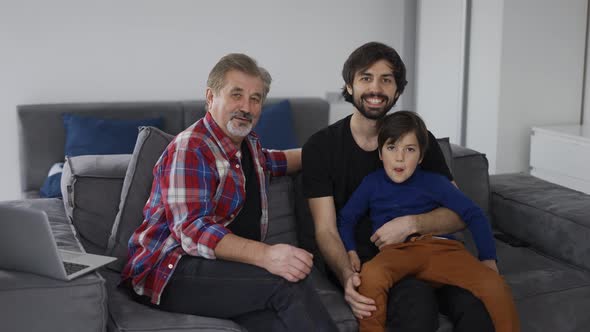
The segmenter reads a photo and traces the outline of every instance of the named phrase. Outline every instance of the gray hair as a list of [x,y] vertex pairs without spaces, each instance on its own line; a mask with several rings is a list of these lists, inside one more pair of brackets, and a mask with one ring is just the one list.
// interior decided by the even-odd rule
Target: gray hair
[[212,89],[214,93],[219,93],[225,84],[225,77],[226,73],[232,70],[236,70],[261,79],[264,85],[263,89],[262,101],[264,101],[270,89],[270,85],[272,80],[271,76],[267,70],[257,65],[257,62],[252,58],[244,54],[238,53],[231,53],[221,58],[213,68],[209,74],[207,82],[207,86]]

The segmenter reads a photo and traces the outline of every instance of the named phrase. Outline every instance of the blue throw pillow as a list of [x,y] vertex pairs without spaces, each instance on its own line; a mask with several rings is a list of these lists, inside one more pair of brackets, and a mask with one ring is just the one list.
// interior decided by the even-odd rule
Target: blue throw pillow
[[162,117],[136,120],[104,119],[68,114],[63,114],[63,118],[66,138],[65,147],[65,156],[94,155],[117,154],[132,154],[138,134],[138,127],[145,126],[153,126],[161,129],[163,122]]
[[49,171],[48,177],[46,179],[42,187],[41,188],[39,193],[41,198],[51,198],[62,197],[60,184],[61,180],[64,163],[60,162],[53,165]]
[[254,132],[260,137],[260,141],[263,148],[284,150],[298,147],[297,138],[295,132],[291,106],[288,100],[284,100],[279,103],[263,107],[262,113],[258,123],[254,129]]

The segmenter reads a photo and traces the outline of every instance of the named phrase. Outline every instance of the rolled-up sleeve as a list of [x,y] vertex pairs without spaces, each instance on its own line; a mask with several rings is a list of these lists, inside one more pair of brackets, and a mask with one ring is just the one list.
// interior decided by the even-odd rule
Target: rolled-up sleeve
[[272,150],[262,149],[263,155],[265,162],[266,171],[270,172],[271,176],[282,176],[286,175],[287,171],[287,161],[286,156],[284,152],[279,150]]

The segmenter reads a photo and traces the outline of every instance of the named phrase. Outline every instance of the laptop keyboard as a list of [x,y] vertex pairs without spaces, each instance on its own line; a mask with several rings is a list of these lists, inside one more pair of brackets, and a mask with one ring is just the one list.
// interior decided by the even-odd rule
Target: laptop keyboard
[[65,266],[66,274],[68,275],[72,274],[88,267],[88,265],[79,264],[68,262],[63,262],[64,268]]

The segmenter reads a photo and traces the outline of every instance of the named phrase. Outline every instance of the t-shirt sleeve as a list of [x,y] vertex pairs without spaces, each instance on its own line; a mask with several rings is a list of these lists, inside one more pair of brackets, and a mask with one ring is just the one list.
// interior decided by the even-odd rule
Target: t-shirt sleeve
[[318,132],[311,137],[304,145],[302,151],[302,171],[303,193],[306,198],[315,198],[329,196],[333,196],[333,179],[331,173],[332,157],[330,144],[326,136],[323,132]]
[[440,174],[453,181],[453,177],[451,172],[445,160],[444,155],[434,135],[430,131],[428,132],[429,140],[428,147],[424,156],[423,160],[421,164],[422,169]]

